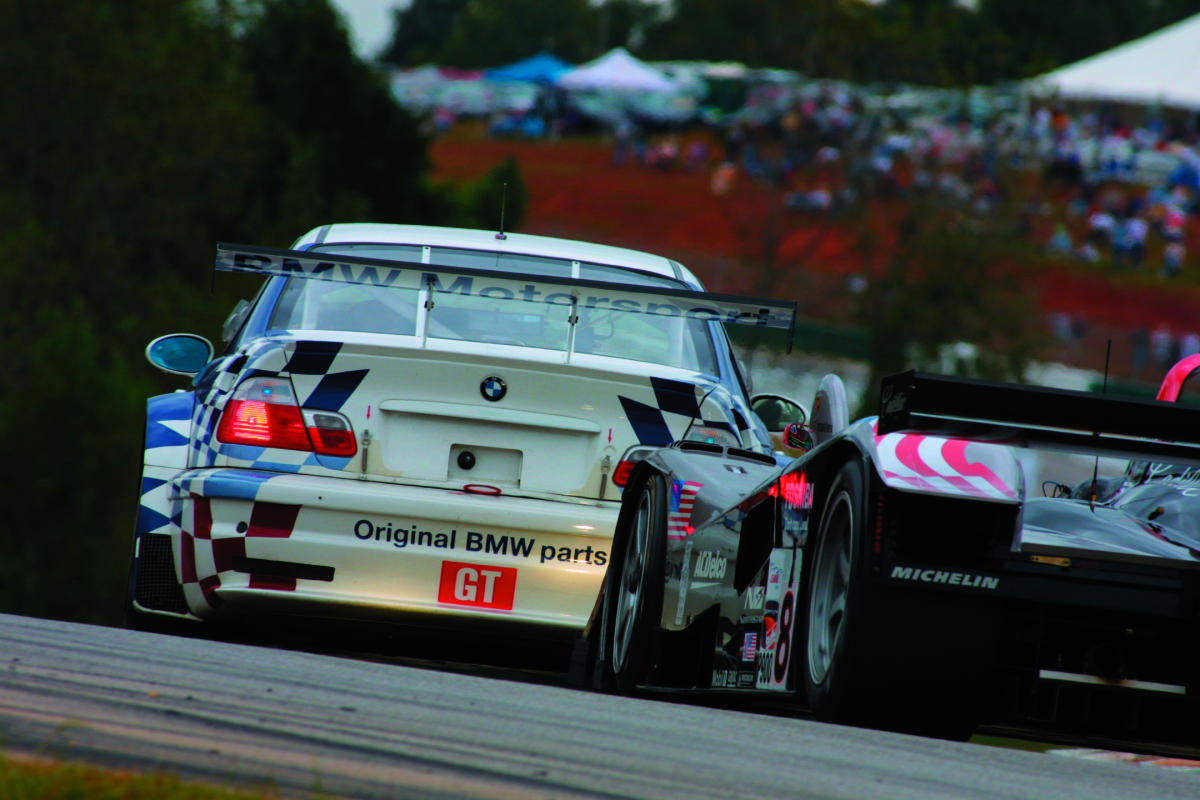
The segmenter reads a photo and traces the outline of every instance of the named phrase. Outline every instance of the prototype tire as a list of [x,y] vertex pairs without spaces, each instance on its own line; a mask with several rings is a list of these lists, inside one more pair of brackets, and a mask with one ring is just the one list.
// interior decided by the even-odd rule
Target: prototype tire
[[609,569],[610,582],[606,595],[605,651],[611,686],[618,694],[629,694],[645,682],[649,666],[650,637],[661,616],[665,557],[666,493],[662,475],[653,472],[642,489],[632,520],[615,550],[616,556]]
[[835,477],[821,517],[807,581],[806,626],[803,678],[809,706],[819,721],[959,740],[968,739],[977,724],[995,627],[993,612],[975,599],[872,584],[862,577],[860,560],[866,521],[866,495],[862,467],[855,461],[845,463]]

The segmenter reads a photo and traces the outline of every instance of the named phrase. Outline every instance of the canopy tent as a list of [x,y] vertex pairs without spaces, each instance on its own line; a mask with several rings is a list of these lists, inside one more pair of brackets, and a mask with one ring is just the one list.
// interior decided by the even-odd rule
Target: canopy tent
[[1065,99],[1110,101],[1139,104],[1158,104],[1189,109],[1200,109],[1200,13],[1146,36],[1097,55],[1038,77],[1031,83],[1036,94],[1056,94]]
[[486,79],[494,81],[524,81],[546,85],[554,84],[559,78],[575,69],[572,65],[551,54],[541,53],[515,63],[487,70],[484,75]]
[[556,84],[566,90],[634,90],[670,93],[677,91],[677,85],[661,73],[631,55],[624,48],[618,47],[597,59],[563,75]]

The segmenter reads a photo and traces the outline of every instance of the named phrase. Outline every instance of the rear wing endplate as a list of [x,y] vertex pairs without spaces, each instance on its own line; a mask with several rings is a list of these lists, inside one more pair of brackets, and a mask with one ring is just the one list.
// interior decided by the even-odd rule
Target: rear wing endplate
[[883,378],[878,433],[919,433],[1038,449],[1091,455],[1200,465],[1200,408],[1174,403],[938,375],[911,371]]
[[728,295],[662,287],[641,286],[576,278],[444,266],[434,263],[416,263],[218,243],[215,270],[311,279],[435,292],[473,295],[491,298],[571,306],[572,318],[579,308],[685,318],[787,330],[789,353],[794,332],[797,302]]

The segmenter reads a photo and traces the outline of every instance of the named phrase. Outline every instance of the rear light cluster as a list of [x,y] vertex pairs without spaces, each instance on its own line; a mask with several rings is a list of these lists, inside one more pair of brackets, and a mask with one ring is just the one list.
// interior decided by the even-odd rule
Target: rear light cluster
[[634,446],[626,452],[614,471],[612,479],[614,485],[624,488],[628,481],[634,467],[637,463],[644,459],[657,448],[644,446]]
[[289,380],[284,378],[260,378],[246,380],[236,390],[224,409],[217,431],[218,442],[312,452],[322,455],[349,457],[357,453],[356,439],[350,421],[340,413],[327,410],[300,408]]

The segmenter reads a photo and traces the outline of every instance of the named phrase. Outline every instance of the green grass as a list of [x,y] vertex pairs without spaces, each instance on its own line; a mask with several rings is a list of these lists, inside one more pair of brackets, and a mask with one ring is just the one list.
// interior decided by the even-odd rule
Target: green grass
[[969,743],[987,746],[1041,753],[1060,748],[1063,746],[1048,743],[998,737],[976,735],[970,738]]
[[256,791],[236,790],[185,781],[165,773],[142,773],[66,763],[48,759],[16,759],[0,754],[0,796],[6,800],[278,800],[279,794],[269,789]]

